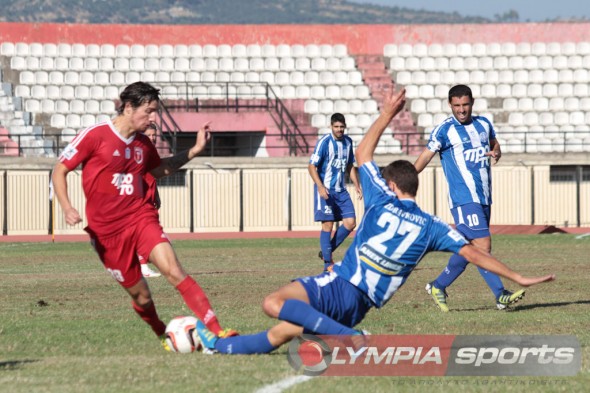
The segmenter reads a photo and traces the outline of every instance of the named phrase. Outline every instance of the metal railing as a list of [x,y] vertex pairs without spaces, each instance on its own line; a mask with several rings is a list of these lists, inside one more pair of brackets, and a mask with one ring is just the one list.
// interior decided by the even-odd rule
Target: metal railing
[[[290,156],[302,153],[306,154],[310,152],[310,146],[301,130],[288,109],[269,84],[265,82],[256,83],[242,82],[206,82],[190,83],[160,83],[156,85],[162,90],[162,107],[161,114],[165,114],[173,122],[170,112],[180,110],[185,112],[217,111],[236,112],[258,110],[268,111],[279,130],[280,137],[288,142]],[[173,138],[177,138],[178,127],[175,123],[171,126],[162,123],[162,133]],[[171,151],[176,152],[175,144]]]
[[[554,131],[558,138],[544,139],[548,131],[520,131],[510,133],[512,137],[505,141],[501,131],[498,135],[503,152],[528,154],[543,153],[574,153],[579,152],[586,153],[590,152],[590,144],[583,142],[588,135],[588,131]],[[255,156],[260,147],[261,133],[229,132],[213,136],[205,155],[234,156],[239,151],[243,155]],[[0,144],[0,156],[36,156],[57,157],[63,150],[66,144],[60,135],[45,136],[44,147],[31,146],[29,141],[35,138],[28,134],[12,134],[11,138],[16,143],[15,147],[6,147]],[[376,154],[398,154],[415,155],[425,146],[424,133],[398,133],[394,131],[394,137],[401,142],[401,147],[392,147],[388,149],[378,148]],[[178,126],[171,122],[162,122],[162,128],[166,127],[168,135],[163,134],[163,138],[177,139],[169,146],[184,145],[180,142],[184,138],[194,139],[194,135],[178,132]],[[283,145],[269,145],[268,141],[274,139],[271,137],[286,137],[284,133],[267,133],[263,134],[268,137],[265,148],[268,151],[286,149]],[[232,136],[244,136],[231,146],[223,143],[223,148],[215,152],[215,146],[221,146],[221,138],[228,138]],[[317,132],[299,133],[301,139],[310,139],[317,138]],[[347,132],[353,138],[355,149],[363,134]]]

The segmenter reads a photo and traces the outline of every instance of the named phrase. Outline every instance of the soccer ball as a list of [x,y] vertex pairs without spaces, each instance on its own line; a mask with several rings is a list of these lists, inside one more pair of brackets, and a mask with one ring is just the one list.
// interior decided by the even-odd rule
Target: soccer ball
[[179,316],[172,319],[168,324],[165,331],[166,341],[171,350],[178,353],[189,353],[200,350],[201,346],[201,342],[196,331],[196,326],[197,320],[195,317],[187,316]]

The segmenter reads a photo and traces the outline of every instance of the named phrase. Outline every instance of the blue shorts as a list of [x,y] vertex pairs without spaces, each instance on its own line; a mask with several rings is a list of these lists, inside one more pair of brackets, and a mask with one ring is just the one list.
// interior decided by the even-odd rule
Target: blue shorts
[[311,306],[315,309],[348,327],[353,327],[362,321],[366,313],[374,306],[369,297],[349,282],[341,278],[335,272],[327,272],[316,276],[306,277],[295,279],[300,282],[306,290]]
[[354,206],[349,193],[345,190],[341,192],[330,191],[329,198],[326,200],[321,197],[317,189],[317,185],[314,185],[314,220],[316,221],[334,221],[332,222],[340,221],[344,218],[355,218]]
[[489,237],[490,235],[490,231],[489,226],[491,214],[491,207],[488,205],[482,205],[475,203],[470,203],[450,209],[456,225],[456,230],[464,236],[468,240]]

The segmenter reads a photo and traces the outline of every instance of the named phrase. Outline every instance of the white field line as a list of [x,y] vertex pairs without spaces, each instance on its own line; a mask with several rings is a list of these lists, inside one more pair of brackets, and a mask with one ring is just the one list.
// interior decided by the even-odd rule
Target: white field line
[[289,388],[293,386],[307,381],[314,377],[308,376],[291,376],[293,377],[288,377],[280,381],[263,387],[255,391],[255,393],[280,393]]

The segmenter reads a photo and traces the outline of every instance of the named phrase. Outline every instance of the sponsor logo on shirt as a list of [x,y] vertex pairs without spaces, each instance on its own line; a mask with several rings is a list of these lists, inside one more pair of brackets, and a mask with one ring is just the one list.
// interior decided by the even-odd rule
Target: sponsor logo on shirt
[[483,168],[489,166],[489,162],[488,158],[485,154],[487,153],[489,148],[481,146],[476,148],[468,149],[464,150],[464,157],[466,162],[470,162],[475,164],[479,164]]
[[344,172],[347,166],[347,160],[345,159],[334,159],[332,162],[332,167],[333,167],[343,172]]
[[115,150],[113,153],[113,157],[120,157],[121,154],[120,153],[118,150]]
[[132,195],[134,191],[133,178],[133,174],[115,173],[113,176],[111,183],[119,190],[119,195]]

